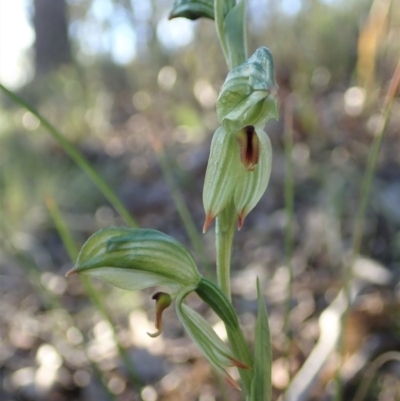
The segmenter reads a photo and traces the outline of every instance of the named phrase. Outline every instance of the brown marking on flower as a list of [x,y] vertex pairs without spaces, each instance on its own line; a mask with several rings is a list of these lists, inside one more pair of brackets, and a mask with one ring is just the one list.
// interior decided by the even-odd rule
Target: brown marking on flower
[[245,168],[249,171],[254,171],[258,163],[259,157],[259,140],[256,132],[254,126],[249,125],[240,130],[237,135],[237,139],[239,144],[240,152],[240,157],[241,161]]

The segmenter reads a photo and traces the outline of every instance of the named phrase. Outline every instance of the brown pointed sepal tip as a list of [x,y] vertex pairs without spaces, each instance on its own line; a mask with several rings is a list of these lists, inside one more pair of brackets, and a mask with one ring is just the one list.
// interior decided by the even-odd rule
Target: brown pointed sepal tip
[[236,390],[241,391],[241,388],[235,380],[227,373],[226,374],[226,379],[230,385],[236,389]]
[[250,369],[250,367],[244,363],[236,359],[232,358],[231,357],[232,366],[234,366],[238,368],[245,369]]
[[203,234],[207,231],[210,225],[214,219],[214,216],[213,216],[209,214],[207,214],[206,217],[203,227]]
[[243,226],[246,215],[245,217],[244,213],[240,213],[238,216],[238,230],[240,231]]
[[65,275],[65,277],[68,277],[72,275],[73,274],[77,274],[78,272],[77,273],[77,268],[75,265],[73,268],[68,271]]

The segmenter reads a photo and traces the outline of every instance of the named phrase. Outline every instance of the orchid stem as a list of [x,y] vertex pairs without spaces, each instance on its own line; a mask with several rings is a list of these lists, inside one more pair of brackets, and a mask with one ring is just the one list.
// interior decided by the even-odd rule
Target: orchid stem
[[237,219],[233,201],[231,201],[228,205],[216,218],[216,249],[217,257],[216,261],[217,269],[217,277],[219,286],[230,302],[231,300],[230,271],[233,238]]

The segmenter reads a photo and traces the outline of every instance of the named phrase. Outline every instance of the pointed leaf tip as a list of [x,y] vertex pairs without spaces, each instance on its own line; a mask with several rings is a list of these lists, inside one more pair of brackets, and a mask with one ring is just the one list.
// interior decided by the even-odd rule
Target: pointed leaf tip
[[250,367],[244,363],[236,359],[232,358],[231,359],[232,365],[238,368],[245,369],[250,369]]
[[65,275],[65,277],[69,277],[70,275],[78,273],[77,272],[77,266],[74,266],[73,268],[68,271]]
[[226,379],[230,385],[236,389],[236,390],[241,391],[241,388],[237,382],[228,374],[225,375]]

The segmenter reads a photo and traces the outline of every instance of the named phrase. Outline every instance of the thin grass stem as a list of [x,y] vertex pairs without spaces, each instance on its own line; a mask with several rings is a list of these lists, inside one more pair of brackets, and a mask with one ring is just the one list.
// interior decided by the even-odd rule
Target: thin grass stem
[[0,90],[16,103],[31,113],[39,120],[41,124],[52,136],[59,144],[73,161],[87,174],[92,181],[113,206],[127,224],[133,227],[137,227],[138,226],[135,220],[127,209],[119,199],[115,193],[90,164],[86,158],[66,139],[64,135],[36,110],[26,102],[19,96],[12,91],[0,84]]
[[[143,385],[136,372],[136,369],[126,349],[122,345],[115,330],[111,317],[104,304],[100,295],[92,285],[87,277],[82,276],[81,280],[88,295],[90,300],[110,326],[112,331],[114,340],[117,346],[119,354],[125,365],[128,371],[129,377],[131,381],[137,388],[139,397],[141,397],[141,390]],[[47,198],[46,204],[53,221],[58,232],[71,260],[76,260],[78,253],[78,248],[68,228],[56,203],[52,198]]]
[[[41,273],[38,267],[31,257],[27,255],[25,251],[21,251],[15,247],[13,243],[5,238],[1,239],[5,239],[4,243],[9,250],[13,253],[20,262],[19,265],[26,271],[28,280],[35,290],[35,294],[39,297],[46,310],[55,310],[57,309],[65,311],[67,317],[72,321],[74,320],[73,316],[66,310],[64,308],[58,297],[41,282]],[[107,400],[114,401],[116,400],[116,396],[112,393],[110,391],[106,385],[101,371],[94,362],[90,363],[104,390]],[[83,351],[87,354],[85,346]]]
[[337,368],[335,376],[336,386],[335,401],[341,401],[343,398],[343,384],[340,377],[340,370],[344,355],[344,336],[343,329],[349,314],[351,303],[351,298],[350,287],[353,276],[353,267],[360,251],[365,221],[365,217],[372,187],[372,183],[374,176],[382,143],[391,111],[394,97],[400,82],[400,60],[399,60],[387,93],[382,110],[381,123],[377,130],[370,148],[366,169],[363,176],[361,187],[360,203],[356,214],[352,239],[351,255],[349,263],[345,265],[344,274],[344,291],[347,302],[347,306],[342,318],[342,328],[338,346],[340,357],[340,361]]
[[180,190],[174,178],[171,166],[169,162],[161,141],[157,138],[153,136],[152,139],[152,145],[165,179],[169,188],[176,207],[190,241],[196,253],[199,257],[205,269],[209,276],[213,276],[211,269],[210,261],[208,259],[201,238],[199,230],[197,228],[193,218]]

